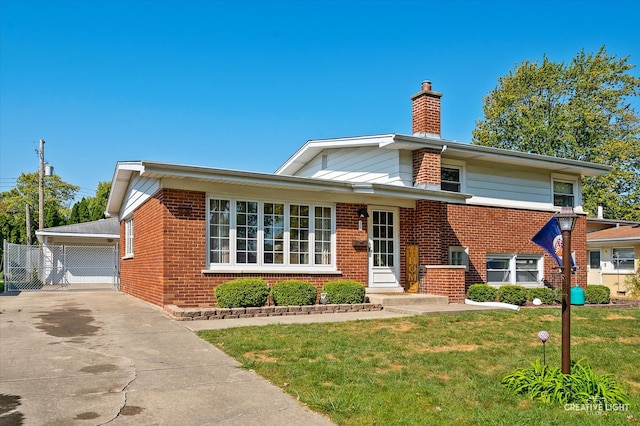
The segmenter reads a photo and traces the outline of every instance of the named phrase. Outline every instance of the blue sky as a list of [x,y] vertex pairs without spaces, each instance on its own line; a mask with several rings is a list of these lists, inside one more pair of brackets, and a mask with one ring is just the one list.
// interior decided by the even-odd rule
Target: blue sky
[[[630,63],[640,66],[640,2],[632,0],[586,1],[407,1],[348,1],[78,0],[0,0],[0,192],[12,188],[19,173],[38,170],[38,139],[45,139],[45,157],[64,181],[81,186],[80,196],[93,196],[98,182],[111,180],[117,160],[148,160],[267,172],[272,172],[309,139],[388,133],[411,134],[411,95],[419,92],[421,80],[431,80],[435,91],[442,92],[442,137],[469,143],[476,120],[481,119],[483,99],[516,64],[548,56],[551,60],[568,62],[582,49],[594,53],[604,44],[609,54],[630,57]],[[640,76],[638,67],[631,73]]]

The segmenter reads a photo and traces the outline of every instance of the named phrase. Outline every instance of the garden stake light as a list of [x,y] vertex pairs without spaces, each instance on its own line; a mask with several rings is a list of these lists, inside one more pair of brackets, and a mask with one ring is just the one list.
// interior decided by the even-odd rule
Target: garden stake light
[[541,331],[538,333],[538,337],[541,341],[543,345],[543,365],[546,365],[546,348],[545,344],[546,342],[549,338],[549,333],[546,331]]

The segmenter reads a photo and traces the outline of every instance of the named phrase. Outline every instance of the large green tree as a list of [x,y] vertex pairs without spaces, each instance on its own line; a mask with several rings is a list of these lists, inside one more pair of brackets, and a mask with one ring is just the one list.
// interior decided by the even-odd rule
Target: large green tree
[[98,182],[98,187],[95,196],[86,198],[84,197],[78,202],[73,205],[68,223],[72,224],[98,220],[104,218],[106,207],[111,186],[111,183],[107,181]]
[[[8,191],[0,193],[0,239],[5,239],[9,242],[23,244],[27,243],[27,216],[26,207],[29,206],[30,214],[31,241],[35,243],[35,232],[39,227],[38,221],[39,195],[38,172],[23,173],[17,178],[15,187]],[[69,206],[80,187],[65,182],[57,175],[45,176],[44,187],[44,221],[43,228],[65,225],[69,214]]]
[[611,165],[612,172],[604,176],[585,178],[583,182],[583,206],[593,216],[599,203],[603,203],[605,217],[640,221],[640,120],[630,101],[640,95],[640,79],[629,73],[635,66],[629,63],[629,56],[621,58],[607,54],[604,45],[595,53],[586,53],[583,49],[569,64],[552,62],[544,55],[541,61],[525,61],[497,81],[499,85],[484,98],[484,118],[478,121],[472,135],[472,143],[519,151]]

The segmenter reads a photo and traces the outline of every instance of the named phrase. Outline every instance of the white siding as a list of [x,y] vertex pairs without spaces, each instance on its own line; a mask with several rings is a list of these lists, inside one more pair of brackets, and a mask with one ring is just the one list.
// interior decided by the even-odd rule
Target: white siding
[[[344,148],[327,150],[310,161],[295,174],[298,176],[309,177],[341,181],[364,183],[379,183],[384,184],[407,185],[407,174],[409,177],[408,181],[411,185],[412,171],[407,169],[406,159],[401,166],[400,151],[383,149],[373,147],[371,148]],[[322,155],[327,155],[327,167],[323,171],[322,164]]]
[[550,203],[552,198],[551,191],[551,178],[548,171],[523,168],[506,167],[498,164],[481,163],[473,163],[469,162],[466,166],[466,192],[478,197],[539,203]]
[[123,206],[120,216],[122,218],[129,216],[136,209],[152,196],[156,192],[160,189],[160,180],[155,178],[142,177],[136,174],[129,185],[125,199],[125,203]]

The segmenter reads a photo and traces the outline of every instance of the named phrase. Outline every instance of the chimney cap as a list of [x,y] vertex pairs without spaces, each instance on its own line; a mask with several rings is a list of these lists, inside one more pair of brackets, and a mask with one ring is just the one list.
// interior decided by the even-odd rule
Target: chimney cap
[[429,80],[425,80],[423,81],[422,82],[422,91],[431,91],[432,89],[432,82]]

